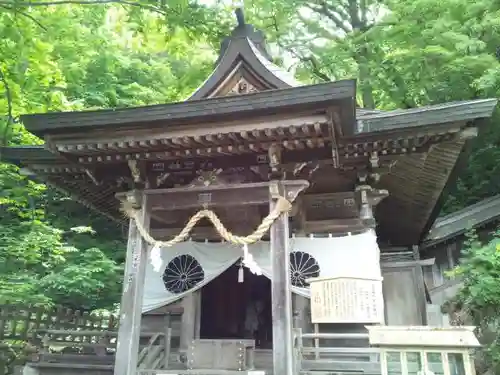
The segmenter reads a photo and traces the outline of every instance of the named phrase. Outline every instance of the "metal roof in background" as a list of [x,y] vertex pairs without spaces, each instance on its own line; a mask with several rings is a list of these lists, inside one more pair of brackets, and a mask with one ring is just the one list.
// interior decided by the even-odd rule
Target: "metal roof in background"
[[500,219],[500,194],[476,203],[465,208],[437,219],[426,237],[424,241],[424,247],[431,246],[464,233],[469,229],[485,225],[489,223]]

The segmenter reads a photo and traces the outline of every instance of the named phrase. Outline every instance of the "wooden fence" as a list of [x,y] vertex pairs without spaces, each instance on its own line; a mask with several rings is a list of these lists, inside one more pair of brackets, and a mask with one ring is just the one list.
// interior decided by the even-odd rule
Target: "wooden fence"
[[114,315],[94,314],[89,312],[60,308],[49,309],[39,307],[16,305],[0,305],[0,375],[11,373],[13,365],[23,363],[30,354],[37,351],[42,345],[42,340],[44,336],[44,331],[51,330],[79,331],[83,330],[100,331],[117,331],[118,321]]
[[49,329],[70,330],[113,330],[117,329],[117,321],[116,317],[112,315],[106,316],[103,314],[98,315],[90,313],[61,308],[49,309],[26,306],[6,305],[0,305],[0,342],[5,340],[14,341],[27,341],[31,342],[37,338],[33,336],[37,331]]

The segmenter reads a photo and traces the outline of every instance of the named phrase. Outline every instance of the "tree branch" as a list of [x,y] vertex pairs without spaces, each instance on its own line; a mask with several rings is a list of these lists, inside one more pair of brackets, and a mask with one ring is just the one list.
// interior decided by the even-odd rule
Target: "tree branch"
[[7,121],[2,136],[0,140],[0,146],[6,146],[7,142],[8,133],[12,124],[16,123],[16,120],[13,114],[13,102],[10,87],[6,79],[4,72],[0,69],[0,81],[4,87],[4,93],[7,103]]
[[322,6],[330,8],[330,11],[338,14],[340,18],[341,19],[348,20],[349,18],[348,7],[350,6],[345,1],[336,1],[335,4],[335,8],[336,9],[332,10],[330,5],[325,1],[321,2]]
[[359,15],[359,10],[357,0],[348,0],[349,12],[350,19],[351,21],[351,25],[354,30],[359,30],[365,25],[362,25]]
[[[318,32],[319,31],[320,35],[326,39],[331,40],[337,41],[340,40],[339,35],[336,35],[332,32],[318,23],[315,24],[320,27],[319,28]],[[312,23],[312,21],[308,19],[304,16],[300,14],[297,14],[298,19],[307,27],[311,27]]]
[[[276,42],[279,47],[290,52],[293,56],[301,61],[301,62],[306,63],[308,62],[312,69],[313,74],[317,77],[326,82],[331,81],[330,77],[323,73],[320,68],[317,59],[313,56],[306,57],[302,56],[296,52],[291,48],[285,47],[277,38]],[[273,27],[278,34],[279,32],[278,24],[275,15],[272,16],[273,22]]]
[[35,18],[29,14],[19,10],[15,8],[4,5],[1,5],[1,3],[0,3],[0,7],[10,11],[14,12],[23,16],[29,19],[45,31],[47,31],[47,28],[43,25]]
[[70,0],[50,1],[34,2],[30,1],[0,0],[0,5],[14,7],[31,7],[40,6],[63,5],[73,4],[80,5],[92,5],[117,4],[127,5],[141,8],[155,12],[165,16],[167,15],[167,12],[158,7],[142,3],[138,1],[118,0]]
[[335,26],[346,33],[346,34],[351,32],[351,30],[345,25],[343,21],[339,16],[329,9],[327,4],[325,3],[320,4],[322,5],[310,4],[306,4],[307,7],[313,11],[318,13],[326,17],[331,21],[333,22]]
[[368,7],[366,1],[367,0],[360,0],[359,5],[360,14],[361,22],[366,28],[367,23],[367,19]]
[[331,80],[329,76],[322,72],[319,66],[319,62],[317,60],[314,56],[311,55],[307,57],[300,56],[296,56],[302,61],[305,62],[309,62],[312,69],[313,74],[315,75],[322,80],[326,82],[330,82]]

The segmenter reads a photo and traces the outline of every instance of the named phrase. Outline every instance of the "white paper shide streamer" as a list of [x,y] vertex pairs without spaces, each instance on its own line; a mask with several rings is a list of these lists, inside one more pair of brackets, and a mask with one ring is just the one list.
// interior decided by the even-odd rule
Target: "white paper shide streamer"
[[163,264],[163,261],[161,255],[161,247],[157,244],[155,244],[151,250],[150,253],[150,258],[152,267],[155,272],[159,272],[162,268]]
[[258,275],[262,275],[262,271],[261,269],[255,261],[252,255],[249,251],[247,244],[243,245],[243,257],[242,261],[243,265],[249,269],[251,273]]

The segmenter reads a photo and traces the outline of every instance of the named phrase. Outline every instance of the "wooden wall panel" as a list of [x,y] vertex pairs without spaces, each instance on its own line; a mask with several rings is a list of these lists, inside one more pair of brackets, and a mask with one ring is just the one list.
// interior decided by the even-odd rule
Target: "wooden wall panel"
[[421,288],[418,284],[418,277],[414,267],[406,267],[401,269],[397,268],[383,271],[383,288],[385,307],[386,325],[424,325],[421,298],[418,293]]

